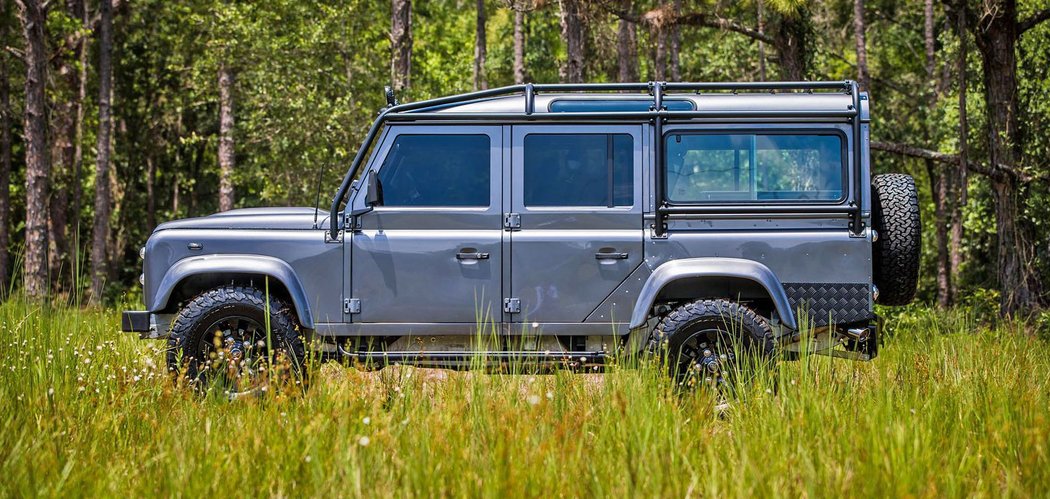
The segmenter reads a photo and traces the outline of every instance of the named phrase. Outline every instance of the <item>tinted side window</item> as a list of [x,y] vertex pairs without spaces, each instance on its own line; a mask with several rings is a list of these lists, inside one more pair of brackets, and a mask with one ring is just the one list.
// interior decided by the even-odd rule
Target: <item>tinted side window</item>
[[677,134],[666,137],[667,196],[670,201],[679,202],[806,200],[833,201],[842,199],[844,191],[844,159],[842,137],[829,134],[793,135],[723,134]]
[[432,135],[401,135],[396,138],[380,170],[379,179],[382,185],[385,206],[405,207],[487,207],[490,203],[490,138],[486,135],[460,135],[436,134]]
[[632,206],[633,202],[633,138],[626,134],[530,134],[524,138],[524,205],[535,207],[598,207]]

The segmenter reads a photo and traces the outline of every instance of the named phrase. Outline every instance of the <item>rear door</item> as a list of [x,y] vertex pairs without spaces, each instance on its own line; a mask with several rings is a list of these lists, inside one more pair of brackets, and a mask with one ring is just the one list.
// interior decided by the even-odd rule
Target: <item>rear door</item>
[[[511,323],[580,324],[643,260],[642,177],[642,125],[551,125],[547,126],[516,126],[512,127],[511,210],[507,220],[510,231],[510,299],[519,301],[506,306]],[[612,319],[617,322],[630,320],[625,317]]]

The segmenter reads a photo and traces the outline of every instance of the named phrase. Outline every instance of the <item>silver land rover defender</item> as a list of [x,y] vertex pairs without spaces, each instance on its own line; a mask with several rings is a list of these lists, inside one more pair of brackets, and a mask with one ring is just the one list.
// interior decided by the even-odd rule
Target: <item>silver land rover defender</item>
[[194,381],[232,369],[251,371],[254,362],[280,353],[298,365],[310,346],[324,356],[380,364],[394,362],[454,366],[481,355],[494,362],[516,359],[597,364],[625,345],[648,351],[667,348],[676,369],[700,368],[717,373],[742,346],[765,356],[798,350],[802,341],[832,355],[867,360],[876,355],[879,328],[872,304],[902,305],[915,295],[919,261],[920,219],[915,184],[907,174],[870,175],[868,100],[853,81],[746,83],[525,84],[400,105],[391,94],[353,160],[327,212],[306,208],[243,209],[159,225],[142,250],[145,311],[124,311],[122,330],[169,341],[169,369]]

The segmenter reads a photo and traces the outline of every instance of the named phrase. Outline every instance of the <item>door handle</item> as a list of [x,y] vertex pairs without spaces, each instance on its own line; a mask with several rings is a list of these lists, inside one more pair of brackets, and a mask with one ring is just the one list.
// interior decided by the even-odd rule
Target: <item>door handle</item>
[[485,260],[490,258],[490,254],[486,252],[460,252],[456,254],[456,260]]
[[598,260],[620,260],[627,259],[630,255],[626,252],[597,252],[594,257]]

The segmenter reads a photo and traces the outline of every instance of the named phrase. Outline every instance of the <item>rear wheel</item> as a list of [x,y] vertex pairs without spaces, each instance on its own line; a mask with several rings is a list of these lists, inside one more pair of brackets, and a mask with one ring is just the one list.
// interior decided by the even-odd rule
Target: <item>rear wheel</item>
[[305,348],[294,315],[287,305],[272,296],[268,299],[264,292],[248,287],[224,286],[207,291],[194,298],[180,310],[172,325],[167,356],[168,370],[197,388],[217,387],[234,394],[267,387],[271,381],[293,382],[302,381]]
[[751,309],[736,302],[723,299],[702,299],[682,305],[672,311],[660,321],[650,341],[650,351],[664,357],[671,375],[681,384],[687,386],[706,384],[718,387],[726,386],[732,374],[742,372],[750,363],[768,361],[773,358],[775,346],[772,329],[768,321]]

